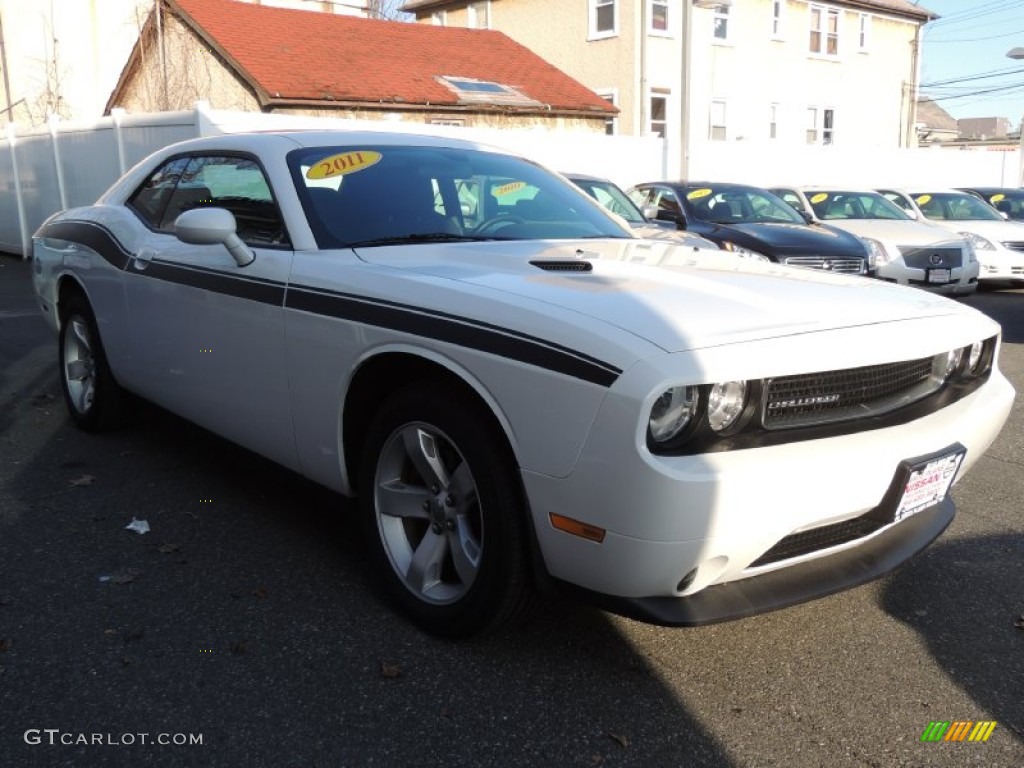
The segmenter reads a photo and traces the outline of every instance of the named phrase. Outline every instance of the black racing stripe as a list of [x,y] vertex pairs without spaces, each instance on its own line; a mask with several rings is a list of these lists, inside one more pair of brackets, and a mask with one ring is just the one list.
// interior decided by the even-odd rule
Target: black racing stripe
[[131,254],[118,240],[110,230],[96,222],[77,220],[62,220],[45,224],[37,233],[37,237],[68,241],[86,246],[98,254],[106,261],[119,269],[124,269],[129,262]]
[[434,339],[493,354],[557,372],[606,387],[614,383],[621,371],[604,364],[597,364],[576,354],[557,348],[546,342],[491,329],[469,320],[458,321],[423,310],[408,309],[389,304],[291,287],[286,298],[286,307]]
[[179,265],[155,259],[142,267],[134,262],[129,266],[129,271],[140,276],[152,278],[222,294],[272,305],[280,306],[284,304],[285,284],[263,279],[232,275],[210,269]]

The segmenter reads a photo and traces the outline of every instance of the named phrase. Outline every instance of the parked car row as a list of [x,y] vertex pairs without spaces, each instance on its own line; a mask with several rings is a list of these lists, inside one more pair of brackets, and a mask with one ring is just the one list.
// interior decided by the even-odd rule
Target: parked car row
[[[43,224],[32,240],[37,304],[54,332],[63,397],[73,422],[87,432],[118,424],[127,391],[143,397],[359,502],[348,523],[362,534],[369,566],[390,601],[415,623],[441,636],[460,637],[495,628],[523,612],[537,589],[561,588],[624,615],[664,625],[705,624],[784,607],[876,579],[929,545],[954,518],[950,488],[989,448],[1010,412],[1014,391],[999,369],[1000,327],[966,305],[856,276],[866,271],[863,240],[825,222],[811,224],[771,193],[735,185],[644,185],[633,193],[659,214],[747,258],[667,240],[641,239],[618,217],[562,177],[512,153],[462,140],[390,132],[307,132],[212,136],[166,147],[136,165],[92,205],[59,212]],[[786,268],[766,261],[822,257],[812,238],[835,246],[831,271]]]

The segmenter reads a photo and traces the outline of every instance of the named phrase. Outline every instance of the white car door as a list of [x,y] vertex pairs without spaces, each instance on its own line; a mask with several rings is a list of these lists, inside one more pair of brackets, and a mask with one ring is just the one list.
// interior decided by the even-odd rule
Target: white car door
[[[140,248],[132,255],[126,270],[126,293],[135,344],[133,377],[141,394],[180,415],[291,468],[298,469],[288,396],[283,309],[285,288],[293,256],[285,226],[263,170],[253,157],[220,153],[173,158],[158,169],[127,202],[151,229]],[[236,217],[238,235],[252,250],[256,258],[248,266],[239,266],[223,245],[189,245],[174,236],[174,221],[183,211],[202,206],[228,208]]]

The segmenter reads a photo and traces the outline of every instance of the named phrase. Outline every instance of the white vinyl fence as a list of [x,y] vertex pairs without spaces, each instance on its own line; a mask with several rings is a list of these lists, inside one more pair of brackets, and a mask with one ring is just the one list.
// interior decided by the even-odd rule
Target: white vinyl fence
[[[47,127],[18,135],[11,124],[0,144],[0,251],[30,256],[32,233],[55,211],[93,203],[114,180],[148,154],[171,143],[193,137],[258,130],[344,129],[409,131],[465,138],[513,150],[556,170],[608,177],[625,188],[639,182],[680,177],[677,161],[669,162],[665,141],[656,137],[608,136],[584,132],[430,126],[400,120],[365,121],[212,110],[201,102],[191,112],[128,114],[120,110],[91,124],[52,123]],[[690,178],[751,183],[766,186],[789,184],[838,184],[862,186],[1020,186],[1021,151],[1000,152],[935,149],[848,149],[841,147],[778,146],[772,142],[697,142],[690,159]]]

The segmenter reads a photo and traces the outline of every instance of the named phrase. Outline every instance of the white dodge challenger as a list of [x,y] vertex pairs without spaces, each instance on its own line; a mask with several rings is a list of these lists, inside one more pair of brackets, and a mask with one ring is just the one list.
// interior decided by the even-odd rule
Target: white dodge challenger
[[990,445],[1007,417],[1015,393],[998,368],[1000,327],[986,316],[945,298],[888,284],[736,258],[731,254],[636,238],[567,180],[515,155],[468,142],[381,132],[303,133],[209,137],[169,146],[138,164],[95,203],[52,216],[34,236],[34,285],[42,312],[58,335],[59,368],[70,416],[85,431],[117,424],[125,392],[134,393],[346,495],[355,495],[374,572],[397,608],[428,631],[455,638],[491,629],[520,614],[538,588],[566,587],[609,611],[663,625],[692,625],[743,617],[833,593],[880,576],[927,546],[954,517],[950,487]]

